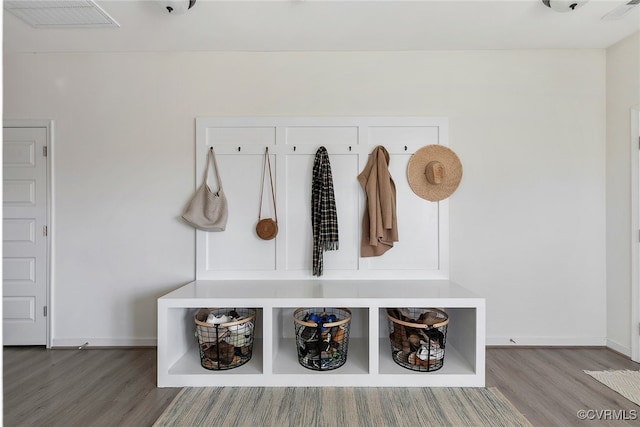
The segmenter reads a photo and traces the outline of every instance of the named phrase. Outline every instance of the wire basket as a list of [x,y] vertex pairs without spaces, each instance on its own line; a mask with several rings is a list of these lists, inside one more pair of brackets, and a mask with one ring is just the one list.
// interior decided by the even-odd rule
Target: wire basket
[[387,313],[392,355],[393,359],[398,365],[411,370],[423,372],[431,372],[442,368],[444,361],[446,340],[449,317],[447,313],[439,309],[433,308],[388,308]]
[[208,309],[202,308],[196,314],[194,318],[202,368],[213,370],[224,370],[236,368],[248,362],[252,357],[254,330],[254,322],[256,315],[256,310],[251,308],[212,308]]
[[299,308],[293,312],[293,319],[295,323],[295,330],[298,360],[303,367],[318,371],[326,371],[336,369],[343,365],[347,359],[351,311],[346,308]]

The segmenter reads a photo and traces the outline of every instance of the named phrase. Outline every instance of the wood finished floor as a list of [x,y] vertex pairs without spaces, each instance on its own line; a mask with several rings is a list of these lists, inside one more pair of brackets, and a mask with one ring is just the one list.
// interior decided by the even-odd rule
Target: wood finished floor
[[[156,349],[47,350],[37,347],[6,347],[3,352],[4,426],[82,426],[150,426],[178,392],[178,388],[156,388]],[[583,369],[591,370],[624,369],[639,370],[640,365],[610,350],[603,348],[489,348],[487,352],[486,387],[496,387],[536,426],[546,427],[561,426],[640,426],[640,420],[579,420],[576,415],[578,410],[599,410],[626,411],[629,419],[635,410],[640,419],[639,407],[582,372]]]

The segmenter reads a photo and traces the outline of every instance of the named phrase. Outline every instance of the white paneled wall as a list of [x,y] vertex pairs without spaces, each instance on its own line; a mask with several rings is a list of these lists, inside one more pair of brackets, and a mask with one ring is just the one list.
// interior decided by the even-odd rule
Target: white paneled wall
[[[201,184],[208,149],[213,146],[217,154],[221,177],[229,205],[229,220],[225,232],[197,232],[197,279],[248,278],[311,278],[313,240],[310,207],[312,173],[315,154],[320,146],[326,146],[330,158],[338,216],[340,239],[340,250],[324,252],[325,278],[448,278],[448,227],[446,202],[430,202],[416,196],[409,187],[406,175],[408,161],[415,150],[428,144],[447,144],[447,120],[442,118],[285,118],[238,118],[199,118],[196,124],[196,183]],[[390,251],[379,257],[363,258],[359,257],[364,194],[357,177],[367,163],[369,153],[378,145],[383,145],[390,153],[390,171],[396,185],[399,240]],[[276,189],[279,233],[275,240],[263,241],[255,235],[260,196],[263,154],[267,146],[272,159]],[[269,189],[266,185],[263,196],[263,217],[272,216]],[[209,183],[213,189],[219,188],[213,177]]]

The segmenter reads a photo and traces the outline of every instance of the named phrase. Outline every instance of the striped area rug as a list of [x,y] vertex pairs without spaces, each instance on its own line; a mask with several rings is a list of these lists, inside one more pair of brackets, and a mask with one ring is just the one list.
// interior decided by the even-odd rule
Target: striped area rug
[[585,370],[584,372],[636,404],[640,406],[640,371],[624,370],[598,371],[589,371]]
[[196,388],[184,387],[155,423],[153,427],[170,426],[253,426],[303,426],[307,427],[324,426],[348,427],[353,426],[456,426],[528,427],[532,424],[495,388],[364,388],[260,387],[242,388],[238,387]]

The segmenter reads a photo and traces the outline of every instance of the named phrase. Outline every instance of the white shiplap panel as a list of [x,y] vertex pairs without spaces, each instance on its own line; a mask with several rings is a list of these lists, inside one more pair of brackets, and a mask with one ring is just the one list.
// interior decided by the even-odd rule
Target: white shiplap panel
[[286,143],[289,145],[316,145],[314,146],[339,144],[346,145],[356,145],[358,142],[358,128],[354,126],[346,127],[348,126],[306,126],[304,127],[287,127],[286,132]]
[[406,170],[410,155],[393,155],[390,160],[389,169],[396,186],[398,226],[399,241],[395,243],[393,248],[386,252],[383,256],[367,258],[369,268],[375,270],[437,270],[439,266],[439,244],[438,203],[430,202],[416,196],[412,191],[406,181]]
[[[225,231],[202,233],[205,238],[206,264],[206,271],[236,271],[275,270],[275,240],[265,241],[258,238],[255,232],[255,227],[258,217],[261,177],[263,157],[259,155],[234,154],[217,156],[221,179],[228,203],[228,220]],[[215,191],[218,187],[212,184],[211,190]],[[210,172],[210,176],[215,175]]]
[[412,153],[424,145],[435,144],[439,143],[439,126],[399,126],[371,126],[369,129],[369,144],[374,146],[381,145],[387,147],[390,153],[399,152],[403,152]]
[[[311,272],[313,239],[311,220],[311,191],[312,171],[315,155],[287,155],[286,204],[285,209],[287,214],[286,261],[286,270],[293,270]],[[324,271],[335,270],[356,270],[358,266],[358,240],[360,223],[354,214],[358,208],[358,197],[359,187],[356,179],[358,164],[357,155],[330,155],[338,219],[339,237],[339,250],[324,252]]]
[[[208,146],[216,149],[224,186],[229,202],[229,220],[226,231],[219,233],[196,232],[196,278],[200,280],[219,279],[312,279],[312,235],[310,213],[311,177],[315,153],[321,145],[326,147],[331,161],[339,220],[340,250],[324,252],[325,279],[361,278],[370,279],[423,279],[448,278],[448,202],[431,203],[418,197],[411,191],[406,178],[406,166],[411,155],[423,145],[448,143],[447,118],[407,117],[231,117],[230,118],[196,118],[196,177],[202,177]],[[390,170],[396,184],[399,237],[400,241],[382,257],[360,258],[360,246],[364,193],[356,179],[376,145],[382,145],[391,153]],[[278,202],[279,234],[273,241],[262,241],[255,234],[260,191],[260,177],[265,146],[269,148],[275,173],[276,190]]]
[[209,145],[231,144],[240,146],[245,145],[270,145],[275,143],[275,127],[213,127],[207,129],[206,138]]

